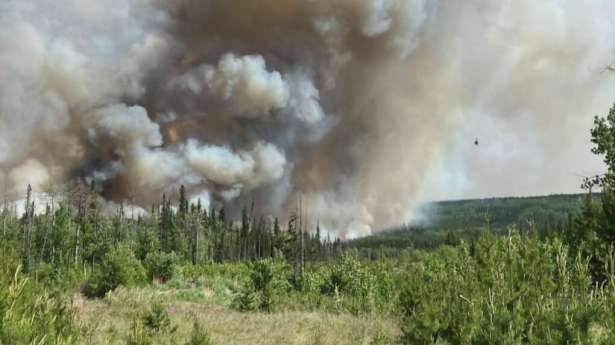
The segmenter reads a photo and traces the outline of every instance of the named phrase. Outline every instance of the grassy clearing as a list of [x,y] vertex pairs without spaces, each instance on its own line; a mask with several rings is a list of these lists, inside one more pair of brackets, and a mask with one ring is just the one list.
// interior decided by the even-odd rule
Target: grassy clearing
[[182,344],[187,341],[195,321],[207,330],[215,344],[268,344],[303,344],[307,345],[330,344],[371,344],[374,338],[384,335],[393,336],[399,332],[393,321],[380,316],[366,316],[358,317],[342,313],[338,314],[322,312],[298,311],[287,311],[276,313],[243,313],[227,308],[232,295],[231,290],[216,282],[193,287],[185,287],[192,284],[175,281],[154,287],[125,289],[120,288],[101,300],[88,300],[77,294],[73,296],[72,304],[82,325],[81,344],[123,344],[131,329],[132,322],[137,319],[154,303],[160,303],[164,306],[177,330],[171,334],[165,334],[156,338],[155,344]]

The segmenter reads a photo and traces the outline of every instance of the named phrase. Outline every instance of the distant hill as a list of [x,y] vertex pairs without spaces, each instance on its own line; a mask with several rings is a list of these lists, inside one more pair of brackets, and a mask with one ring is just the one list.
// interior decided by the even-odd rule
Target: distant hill
[[511,225],[523,230],[527,230],[532,226],[538,231],[543,232],[554,231],[565,225],[571,215],[579,212],[582,200],[587,194],[563,194],[533,197],[514,197],[445,201],[431,203],[424,206],[419,210],[424,220],[384,231],[367,237],[350,241],[345,244],[351,247],[368,248],[382,247],[399,248],[413,247],[422,248],[436,247],[444,243],[477,236],[479,232],[487,230],[497,233],[505,233]]
[[484,226],[489,222],[492,227],[497,228],[507,227],[511,225],[522,225],[532,220],[537,224],[554,223],[566,221],[569,215],[578,211],[582,200],[587,194],[562,194],[556,195],[529,197],[515,197],[446,201],[438,202],[427,205],[420,210],[427,215],[427,221],[422,224],[416,224],[422,227],[455,229],[460,228],[472,228]]

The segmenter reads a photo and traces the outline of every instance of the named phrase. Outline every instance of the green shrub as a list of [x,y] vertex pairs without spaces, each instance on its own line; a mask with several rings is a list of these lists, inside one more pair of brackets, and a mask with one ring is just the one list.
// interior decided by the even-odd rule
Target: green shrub
[[479,240],[473,250],[464,245],[456,248],[444,248],[425,257],[408,276],[399,298],[403,344],[590,344],[605,343],[603,339],[597,340],[596,329],[611,329],[612,325],[606,318],[612,314],[613,305],[606,296],[613,293],[613,286],[592,287],[588,261],[579,256],[574,258],[568,257],[568,249],[556,240],[543,242],[531,237],[525,237],[514,233],[510,236],[502,238],[484,237]]
[[186,343],[186,345],[213,345],[213,342],[210,337],[207,331],[203,328],[196,322],[195,322],[189,339]]
[[19,268],[20,273],[22,269],[21,264],[21,260],[15,248],[7,246],[4,243],[0,245],[0,280],[5,282],[9,281],[14,278],[15,273]]
[[181,267],[181,273],[182,277],[189,280],[193,283],[195,283],[198,279],[200,277],[203,275],[203,271],[200,266],[197,266],[192,264],[188,264]]
[[267,311],[271,311],[274,305],[274,299],[279,298],[286,294],[290,288],[290,284],[285,277],[285,272],[289,267],[283,262],[279,262],[268,259],[258,261],[250,265],[249,281],[240,292],[235,299],[234,306],[241,311],[252,311],[256,310]]
[[130,287],[143,283],[145,280],[145,270],[141,264],[134,256],[131,250],[124,246],[121,246],[112,250],[105,255],[100,265],[91,276],[83,290],[84,294],[89,297],[104,297],[106,293],[115,289],[120,285]]
[[178,327],[173,325],[169,316],[164,306],[156,302],[148,311],[140,314],[133,319],[129,333],[126,339],[126,345],[152,345],[157,337],[167,334],[172,334],[177,331]]
[[165,308],[160,304],[157,303],[152,306],[151,310],[144,315],[142,319],[144,328],[152,335],[157,334],[161,334],[174,333],[177,329],[177,327],[172,325],[170,318]]
[[333,296],[336,293],[357,294],[361,286],[370,283],[367,281],[373,278],[368,276],[368,273],[356,257],[346,251],[342,256],[339,263],[331,267],[327,278],[321,287],[321,293]]
[[381,333],[379,333],[371,339],[370,344],[371,345],[391,345],[395,344],[395,342],[394,338],[387,334]]
[[175,275],[178,269],[179,260],[177,256],[174,252],[167,253],[161,252],[154,252],[148,254],[145,261],[145,265],[147,268],[149,280],[154,280],[158,279],[162,282],[170,281]]
[[48,263],[41,263],[35,268],[34,272],[34,276],[38,282],[45,283],[51,285],[56,285],[59,279],[59,273],[57,268]]
[[134,250],[136,255],[139,260],[144,261],[149,253],[152,253],[157,251],[159,247],[159,240],[156,232],[152,230],[146,226],[136,229],[136,234],[135,245]]
[[74,322],[73,314],[59,297],[49,295],[45,290],[38,287],[26,277],[21,274],[19,266],[12,277],[1,277],[0,282],[0,344],[28,344],[51,345],[65,345],[77,343],[78,332]]
[[356,256],[346,251],[342,256],[339,263],[330,267],[329,272],[326,277],[320,288],[321,293],[334,298],[337,309],[347,310],[354,314],[367,313],[377,311],[385,311],[390,309],[393,290],[393,283],[389,272],[382,267],[378,266],[371,267],[358,260]]
[[267,305],[266,302],[261,301],[262,295],[248,288],[244,288],[233,300],[233,307],[241,311],[255,311],[264,309],[264,306]]

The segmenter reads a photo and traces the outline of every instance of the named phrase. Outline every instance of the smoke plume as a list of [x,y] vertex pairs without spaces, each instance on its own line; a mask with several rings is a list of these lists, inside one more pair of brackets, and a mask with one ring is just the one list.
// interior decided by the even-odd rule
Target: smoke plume
[[109,206],[128,201],[146,209],[165,193],[173,195],[184,184],[191,199],[235,212],[254,200],[258,213],[285,216],[299,205],[326,230],[342,236],[358,236],[411,219],[418,203],[435,198],[533,194],[573,191],[580,175],[598,172],[602,165],[588,152],[591,116],[606,112],[615,92],[611,75],[602,71],[611,62],[615,30],[615,3],[607,0],[504,1],[348,0],[106,0],[5,0],[0,3],[0,181],[5,199],[21,197],[28,182],[39,191],[75,178],[88,182],[95,180]]

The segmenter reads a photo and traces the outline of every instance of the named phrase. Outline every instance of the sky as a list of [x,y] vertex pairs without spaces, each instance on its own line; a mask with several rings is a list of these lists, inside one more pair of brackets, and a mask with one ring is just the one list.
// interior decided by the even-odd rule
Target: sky
[[420,204],[433,200],[578,192],[582,177],[602,172],[601,159],[590,154],[590,130],[594,115],[605,115],[615,100],[615,74],[604,68],[614,62],[615,3],[607,0],[579,1],[566,0],[440,1],[414,0],[186,0],[28,0],[7,0],[0,2],[0,183],[4,199],[21,199],[28,183],[39,193],[70,181],[98,184],[101,202],[109,209],[128,202],[143,213],[165,193],[174,199],[180,186],[185,186],[191,199],[236,215],[254,202],[259,213],[284,219],[299,209],[327,231],[344,236],[360,236],[413,219]]

